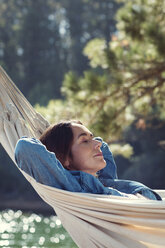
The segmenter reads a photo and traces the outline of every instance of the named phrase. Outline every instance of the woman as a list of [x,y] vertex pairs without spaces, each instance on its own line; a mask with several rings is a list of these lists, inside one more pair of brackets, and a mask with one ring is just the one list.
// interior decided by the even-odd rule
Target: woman
[[144,185],[137,182],[126,180],[121,180],[117,179],[116,166],[111,152],[107,144],[100,138],[94,138],[93,134],[79,121],[65,121],[49,127],[42,135],[39,140],[32,138],[27,138],[25,137],[19,140],[16,146],[15,153],[15,158],[19,168],[27,173],[41,183],[61,189],[76,192],[99,194],[115,195],[129,197],[130,194],[139,197],[139,194],[149,199],[157,200],[161,200],[160,196],[155,192]]

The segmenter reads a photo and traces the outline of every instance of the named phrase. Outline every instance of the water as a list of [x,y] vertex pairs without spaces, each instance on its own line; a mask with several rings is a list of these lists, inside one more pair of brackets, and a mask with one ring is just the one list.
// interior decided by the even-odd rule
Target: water
[[17,211],[8,210],[0,212],[0,248],[6,248],[4,247],[13,248],[40,248],[38,247],[47,248],[55,247],[60,248],[77,248],[77,247],[63,227],[62,228],[61,221],[55,216],[51,216],[47,217],[40,215],[32,213],[33,214],[26,214],[19,210]]

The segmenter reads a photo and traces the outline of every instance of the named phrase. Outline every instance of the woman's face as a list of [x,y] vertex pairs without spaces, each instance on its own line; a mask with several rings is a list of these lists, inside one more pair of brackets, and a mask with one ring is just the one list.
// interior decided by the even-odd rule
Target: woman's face
[[79,170],[90,174],[95,175],[95,173],[105,167],[106,163],[103,157],[102,153],[100,149],[101,145],[101,141],[94,140],[93,134],[84,126],[80,124],[72,123],[72,129],[74,137],[73,142],[73,144],[71,148],[72,157],[69,162],[69,167],[67,167],[71,170]]

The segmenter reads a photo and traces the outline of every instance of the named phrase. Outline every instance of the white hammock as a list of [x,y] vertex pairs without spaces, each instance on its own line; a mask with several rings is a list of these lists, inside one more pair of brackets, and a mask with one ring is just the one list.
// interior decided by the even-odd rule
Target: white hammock
[[[160,189],[159,194],[163,196],[164,201],[156,201],[140,199],[133,200],[120,197],[79,193],[74,193],[58,189],[38,183],[33,178],[21,171],[26,178],[31,184],[43,200],[52,206],[64,226],[78,246],[84,248],[143,248],[147,247],[154,248],[161,248],[165,247],[165,191]],[[42,116],[37,113],[14,84],[0,66],[0,141],[7,152],[14,162],[14,148],[16,143],[19,138],[25,135],[31,137],[33,136],[38,138],[43,131],[50,125]]]

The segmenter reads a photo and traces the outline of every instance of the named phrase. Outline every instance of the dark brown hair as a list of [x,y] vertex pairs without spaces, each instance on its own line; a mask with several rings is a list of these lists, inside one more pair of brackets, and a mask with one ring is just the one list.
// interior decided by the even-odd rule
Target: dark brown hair
[[83,124],[79,121],[75,120],[70,120],[72,121],[65,121],[49,126],[46,130],[41,136],[39,140],[42,142],[50,152],[54,152],[56,155],[57,159],[64,165],[64,161],[65,162],[67,157],[69,156],[71,159],[72,155],[71,152],[71,148],[73,140],[73,132],[71,126],[72,123]]

